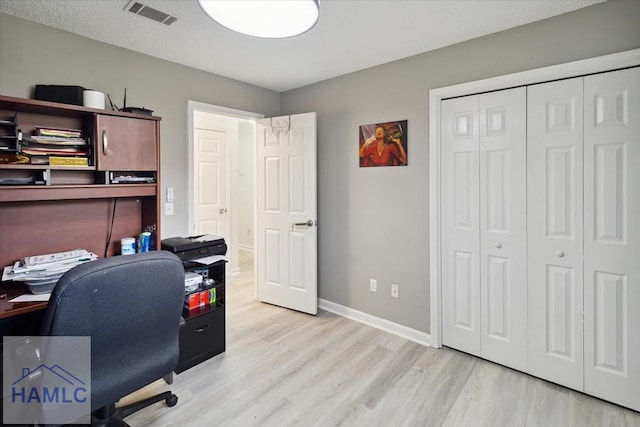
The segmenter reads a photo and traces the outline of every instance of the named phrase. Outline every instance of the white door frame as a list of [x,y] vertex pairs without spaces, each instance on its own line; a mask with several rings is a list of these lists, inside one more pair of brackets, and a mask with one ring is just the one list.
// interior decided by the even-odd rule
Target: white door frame
[[430,266],[430,335],[431,347],[442,348],[442,278],[441,264],[442,260],[441,247],[442,242],[441,229],[441,143],[440,139],[441,101],[447,98],[462,96],[573,77],[640,65],[640,48],[618,53],[501,76],[477,81],[429,90],[429,195],[430,203],[429,212],[430,234],[429,250]]
[[[198,111],[241,119],[248,120],[254,120],[264,118],[263,114],[240,110],[196,101],[188,100],[187,119],[188,145],[187,143],[188,175],[187,202],[188,234],[192,236],[194,228],[194,214],[193,209],[194,195],[193,179],[194,167],[193,161],[194,151],[194,112]],[[226,193],[227,197],[226,204],[230,206],[231,189],[230,188],[231,182],[230,177],[231,167],[226,167]],[[231,241],[230,232],[226,242],[229,247],[228,254],[233,252],[237,247],[237,242]],[[227,219],[227,230],[231,230],[234,212],[232,211],[230,216]],[[231,147],[227,147],[227,166],[230,166]],[[255,152],[255,137],[253,143]],[[254,172],[256,167],[254,162],[253,168]]]

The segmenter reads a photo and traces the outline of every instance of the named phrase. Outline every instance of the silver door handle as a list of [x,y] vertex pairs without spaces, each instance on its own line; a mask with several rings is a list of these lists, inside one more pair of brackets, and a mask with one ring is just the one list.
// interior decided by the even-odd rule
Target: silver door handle
[[220,214],[226,214],[227,212],[227,208],[220,208],[219,211]]
[[556,256],[561,258],[565,256],[565,253],[563,251],[559,250],[558,250],[555,252]]
[[102,132],[103,151],[103,155],[106,156],[107,156],[107,149],[108,143],[107,132],[108,131],[104,130]]
[[312,227],[314,225],[314,221],[312,220],[307,220],[309,221],[299,223],[295,223],[292,225],[297,226],[303,226]]
[[499,249],[502,248],[502,244],[500,242],[496,242],[495,245],[495,247]]

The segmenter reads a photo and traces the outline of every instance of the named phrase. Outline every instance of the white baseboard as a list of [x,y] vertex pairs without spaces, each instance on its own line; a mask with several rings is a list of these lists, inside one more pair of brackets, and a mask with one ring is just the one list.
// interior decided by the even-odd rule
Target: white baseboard
[[253,253],[254,251],[253,247],[248,245],[240,244],[238,244],[238,248],[242,250],[248,251]]
[[330,301],[319,298],[318,303],[319,308],[323,309],[346,318],[374,327],[407,339],[425,346],[430,346],[430,335],[426,333],[383,319],[365,313]]

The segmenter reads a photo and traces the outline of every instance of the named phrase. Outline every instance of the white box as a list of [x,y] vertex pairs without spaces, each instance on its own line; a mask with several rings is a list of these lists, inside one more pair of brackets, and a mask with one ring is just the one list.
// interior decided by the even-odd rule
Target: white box
[[203,279],[203,277],[199,274],[192,272],[189,272],[185,273],[185,287],[189,287],[197,285],[201,283]]

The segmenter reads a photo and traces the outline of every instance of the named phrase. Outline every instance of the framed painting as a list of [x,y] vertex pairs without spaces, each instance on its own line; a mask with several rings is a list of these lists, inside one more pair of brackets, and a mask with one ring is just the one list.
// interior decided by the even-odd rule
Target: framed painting
[[365,125],[360,126],[359,137],[359,157],[360,167],[391,166],[405,166],[408,164],[407,143],[407,120]]

